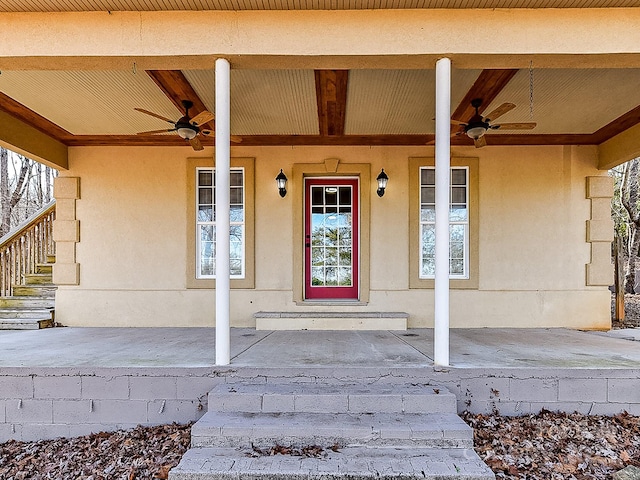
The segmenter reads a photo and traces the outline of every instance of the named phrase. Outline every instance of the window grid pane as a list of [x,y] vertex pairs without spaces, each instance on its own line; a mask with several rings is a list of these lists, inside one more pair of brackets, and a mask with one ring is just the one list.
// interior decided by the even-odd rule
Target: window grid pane
[[[468,167],[451,167],[449,204],[450,240],[450,279],[464,279],[469,278],[468,268],[469,234],[469,200]],[[420,182],[420,278],[434,278],[435,272],[435,167],[420,167]]]
[[[215,278],[215,254],[216,216],[215,193],[215,169],[209,168],[196,168],[196,202],[197,254],[196,278]],[[245,211],[244,168],[232,168],[230,174],[230,268],[231,278],[244,278],[245,272]]]

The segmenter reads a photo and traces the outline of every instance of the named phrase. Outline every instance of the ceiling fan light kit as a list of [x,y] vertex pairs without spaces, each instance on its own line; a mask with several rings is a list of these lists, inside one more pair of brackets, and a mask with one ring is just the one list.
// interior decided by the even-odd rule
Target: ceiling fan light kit
[[198,133],[198,131],[190,126],[191,125],[184,125],[180,126],[179,122],[177,125],[177,132],[180,137],[186,140],[190,140],[194,138],[195,138]]
[[[185,110],[185,114],[178,120],[174,122],[173,120],[140,108],[134,109],[141,112],[172,124],[174,128],[168,129],[140,132],[137,134],[155,134],[171,132],[175,132],[190,144],[194,150],[199,151],[204,149],[201,141],[198,135],[207,136],[213,136],[213,131],[199,128],[214,119],[214,115],[208,111],[204,110],[192,118],[189,115],[189,111],[193,106],[193,102],[186,100],[182,100],[182,104]],[[232,141],[240,141],[239,137],[232,137]]]
[[459,135],[463,133],[473,140],[476,148],[481,148],[487,144],[485,135],[488,130],[495,130],[499,129],[510,130],[527,130],[535,128],[537,124],[532,122],[526,123],[514,123],[492,124],[492,121],[514,109],[516,106],[512,103],[504,103],[489,113],[485,116],[479,113],[479,109],[483,102],[482,98],[472,99],[471,104],[475,109],[475,113],[466,123],[455,119],[450,120],[452,124],[461,126],[461,129],[452,135]]

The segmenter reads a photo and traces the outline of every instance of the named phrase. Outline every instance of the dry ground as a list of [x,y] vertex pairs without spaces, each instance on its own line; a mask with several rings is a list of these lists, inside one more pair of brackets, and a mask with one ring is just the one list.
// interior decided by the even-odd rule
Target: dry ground
[[[623,322],[612,322],[612,328],[640,328],[640,294],[625,294],[625,317]],[[611,307],[612,319],[614,318],[614,307],[615,297],[613,294]]]
[[[536,480],[575,479],[610,479],[612,473],[629,465],[640,466],[640,418],[624,414],[613,417],[591,416],[542,412],[541,414],[514,418],[481,415],[463,414],[463,418],[474,428],[476,450],[496,474],[498,479],[527,479]],[[166,479],[169,469],[177,464],[189,445],[190,426],[179,426],[174,424],[155,427],[139,427],[133,430],[99,434],[83,437],[34,442],[21,442],[11,441],[0,445],[0,480],[42,479],[107,480]],[[300,454],[287,448],[276,447],[273,452],[292,454]]]

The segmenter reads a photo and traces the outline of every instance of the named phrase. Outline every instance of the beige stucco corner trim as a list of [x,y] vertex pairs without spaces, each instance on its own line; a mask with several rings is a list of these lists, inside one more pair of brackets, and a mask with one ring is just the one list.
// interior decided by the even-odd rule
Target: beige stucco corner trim
[[586,285],[593,286],[610,286],[613,281],[613,266],[611,262],[611,243],[613,239],[613,223],[610,217],[610,202],[613,195],[613,178],[608,176],[586,177],[586,198],[590,200],[590,217],[586,225],[586,240],[591,246],[591,261],[586,266]]
[[[450,281],[450,289],[479,289],[479,159],[475,157],[451,157],[451,166],[465,166],[469,168],[469,278],[462,280],[455,279]],[[410,217],[409,226],[409,287],[434,289],[434,279],[419,279],[420,255],[420,244],[419,237],[420,226],[419,222],[420,216],[420,186],[419,169],[423,166],[435,166],[435,157],[410,157],[409,162],[409,213]]]
[[59,177],[54,180],[54,196],[56,200],[56,218],[53,223],[53,238],[56,243],[56,262],[53,267],[53,282],[58,285],[80,285],[80,266],[76,261],[76,245],[80,240],[80,222],[76,218],[76,202],[80,197],[80,177]]
[[371,165],[367,163],[359,164],[342,163],[338,158],[330,158],[320,163],[297,163],[293,165],[292,181],[290,182],[292,199],[293,236],[292,242],[293,246],[293,300],[301,305],[317,304],[317,302],[304,302],[304,295],[304,182],[307,177],[336,177],[345,176],[358,177],[360,181],[360,278],[359,301],[361,305],[369,302],[370,290],[370,223],[371,191],[373,187],[371,183]]
[[[231,157],[231,167],[243,168],[245,173],[244,179],[245,199],[245,279],[230,279],[230,285],[231,289],[255,289],[255,158],[249,157]],[[187,186],[186,209],[187,221],[186,244],[187,257],[186,274],[186,288],[215,289],[216,279],[196,279],[196,169],[196,167],[214,167],[214,160],[211,156],[204,158],[188,158],[186,163],[187,173]]]
[[32,159],[58,170],[68,170],[68,147],[42,132],[32,127],[4,112],[0,112],[0,125],[2,125],[2,129],[0,129],[0,144],[4,144],[8,149],[24,155]]
[[57,177],[54,181],[54,196],[56,200],[61,199],[71,199],[75,200],[80,198],[80,177]]
[[56,260],[53,270],[53,283],[57,285],[79,285],[80,281],[80,265],[77,263],[61,263]]
[[640,124],[632,127],[604,142],[598,146],[598,168],[601,170],[608,170],[635,158],[640,157]]

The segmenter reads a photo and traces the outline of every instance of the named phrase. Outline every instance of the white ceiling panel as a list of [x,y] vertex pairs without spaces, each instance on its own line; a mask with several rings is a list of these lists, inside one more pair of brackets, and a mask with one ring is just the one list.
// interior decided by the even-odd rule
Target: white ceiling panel
[[542,134],[560,133],[575,134],[589,134],[608,124],[640,104],[640,69],[537,69],[533,68],[533,116],[531,116],[531,83],[530,72],[526,69],[519,71],[507,86],[485,111],[489,111],[504,102],[515,103],[518,107],[498,119],[497,123],[508,122],[537,122],[538,126],[532,130],[515,133]]
[[0,76],[0,91],[66,130],[75,135],[94,134],[105,134],[109,135],[132,134],[142,131],[170,128],[170,124],[144,114],[134,111],[134,107],[140,107],[172,119],[180,117],[180,113],[145,72],[119,71],[13,71],[3,70]]
[[[353,135],[382,134],[425,134],[434,133],[435,125],[435,70],[350,70],[347,101],[345,133]],[[479,75],[480,70],[453,70],[452,75],[452,110],[456,107]]]
[[319,129],[314,72],[310,70],[232,70],[232,100],[231,107],[234,112],[232,119],[232,126],[239,134],[256,135],[272,133],[278,135],[294,134],[307,135],[319,135]]

